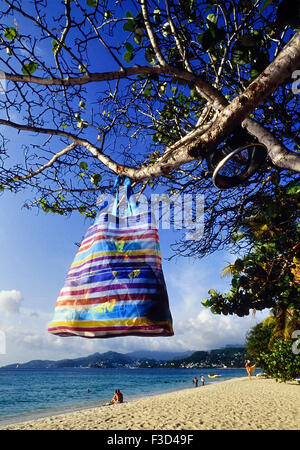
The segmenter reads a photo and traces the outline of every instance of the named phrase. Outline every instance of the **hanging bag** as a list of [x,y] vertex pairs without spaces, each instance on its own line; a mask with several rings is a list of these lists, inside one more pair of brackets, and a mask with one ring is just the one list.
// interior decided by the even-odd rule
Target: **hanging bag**
[[147,212],[140,212],[134,198],[129,178],[125,178],[124,185],[128,206],[124,218],[119,215],[119,189],[122,179],[118,176],[113,187],[112,193],[116,190],[112,213],[102,211],[109,205],[107,200],[102,206],[94,224],[88,229],[69,271],[56,303],[54,317],[48,328],[49,333],[61,336],[79,336],[87,338],[105,338],[121,336],[173,336],[172,320],[166,287],[162,270],[158,233],[151,214]]

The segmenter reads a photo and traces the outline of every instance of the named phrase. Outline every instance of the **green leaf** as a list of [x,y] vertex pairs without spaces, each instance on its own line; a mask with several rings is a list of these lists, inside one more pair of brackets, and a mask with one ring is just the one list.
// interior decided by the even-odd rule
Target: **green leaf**
[[113,16],[112,11],[108,10],[104,13],[104,18],[107,19],[108,19]]
[[95,186],[99,186],[98,185],[102,178],[100,174],[99,173],[95,173],[91,176],[90,180]]
[[36,70],[38,66],[34,61],[30,61],[29,63],[23,65],[22,69],[22,73],[26,75],[32,75]]
[[156,63],[156,59],[154,54],[153,51],[152,47],[147,47],[145,51],[145,58],[151,65],[155,65]]
[[236,46],[235,46],[232,51],[231,60],[236,64],[248,64],[250,61],[250,53],[247,49]]
[[257,47],[258,45],[258,37],[250,34],[244,34],[239,40],[239,44],[244,47]]
[[85,73],[87,70],[87,66],[84,64],[80,64],[78,67],[78,69],[81,71],[79,72]]
[[212,22],[210,22],[210,26],[208,30],[207,30],[203,33],[198,35],[197,39],[202,45],[203,50],[206,51],[214,47],[225,38],[226,34],[225,30],[221,28],[221,29],[217,28]]
[[87,122],[82,119],[81,119],[77,121],[77,127],[80,128],[87,128],[89,124],[87,123],[89,122]]
[[123,59],[127,62],[129,63],[134,57],[134,53],[132,52],[127,51],[123,56]]
[[123,31],[134,32],[136,24],[134,20],[128,20],[123,26]]
[[125,44],[126,51],[127,50],[129,52],[133,52],[134,48],[132,44],[128,42]]
[[18,33],[16,29],[17,28],[11,27],[7,27],[9,28],[5,28],[4,33],[4,37],[9,40],[13,40],[12,41],[17,37],[18,37]]
[[208,306],[209,308],[211,304],[209,300],[209,299],[205,298],[207,299],[205,299],[201,302],[203,306],[207,308]]
[[91,7],[93,8],[97,7],[98,3],[98,0],[86,0],[86,4]]
[[295,195],[299,193],[300,191],[300,184],[295,184],[297,185],[294,185],[288,188],[286,192],[287,192],[287,194],[291,195]]
[[52,39],[51,43],[53,47],[52,50],[53,53],[55,53],[59,45],[59,43],[57,41],[53,40]]
[[259,12],[260,14],[271,4],[273,0],[265,0],[263,5]]
[[153,10],[153,19],[156,24],[159,24],[161,21],[161,10],[157,8]]
[[144,32],[142,28],[136,28],[135,31],[134,38],[133,38],[136,44],[139,45],[140,45],[141,42],[144,36]]
[[212,14],[208,14],[206,18],[206,21],[210,22],[214,24],[216,24],[217,20],[216,16],[215,15],[211,13]]
[[258,69],[254,68],[252,69],[251,70],[250,75],[250,79],[248,80],[253,81],[260,73],[260,71]]
[[80,162],[79,166],[82,170],[86,170],[88,169],[88,165],[85,161],[81,161],[83,162]]
[[83,109],[85,109],[86,105],[84,101],[80,101],[79,103],[79,107]]

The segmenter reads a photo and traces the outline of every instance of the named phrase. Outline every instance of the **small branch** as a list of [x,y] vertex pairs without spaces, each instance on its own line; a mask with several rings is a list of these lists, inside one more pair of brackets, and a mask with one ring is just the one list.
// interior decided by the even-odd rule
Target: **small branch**
[[[30,171],[29,175],[18,177],[18,181],[24,181],[32,178],[36,176],[45,170],[53,165],[59,158],[67,153],[76,147],[76,144],[73,143],[68,146],[59,152],[54,155],[48,162],[35,171]],[[3,185],[7,184],[4,182],[5,183],[0,183]]]
[[158,61],[160,66],[167,66],[167,63],[164,58],[159,47],[157,39],[155,34],[150,23],[147,6],[147,0],[139,0],[146,30],[151,44],[153,48],[155,55]]

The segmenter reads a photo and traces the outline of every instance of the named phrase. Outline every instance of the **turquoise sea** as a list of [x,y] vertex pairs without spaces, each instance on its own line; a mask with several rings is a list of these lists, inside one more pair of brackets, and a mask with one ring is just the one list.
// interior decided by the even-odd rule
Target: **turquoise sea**
[[[193,387],[193,379],[196,375],[199,380],[198,389],[201,389],[200,375],[204,375],[206,384],[223,381],[227,379],[246,376],[245,369],[122,369],[91,369],[87,368],[43,369],[12,369],[8,370],[0,368],[0,425],[27,420],[72,410],[102,405],[110,401],[116,388],[120,389],[124,396],[124,401],[129,401],[136,398]],[[222,376],[214,379],[207,378],[211,372]]]

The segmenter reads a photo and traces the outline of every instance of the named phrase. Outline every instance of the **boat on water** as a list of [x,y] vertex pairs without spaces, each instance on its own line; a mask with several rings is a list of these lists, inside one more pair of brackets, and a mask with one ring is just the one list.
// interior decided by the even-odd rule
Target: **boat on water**
[[221,377],[221,375],[215,374],[209,374],[208,377],[211,378],[216,378]]

